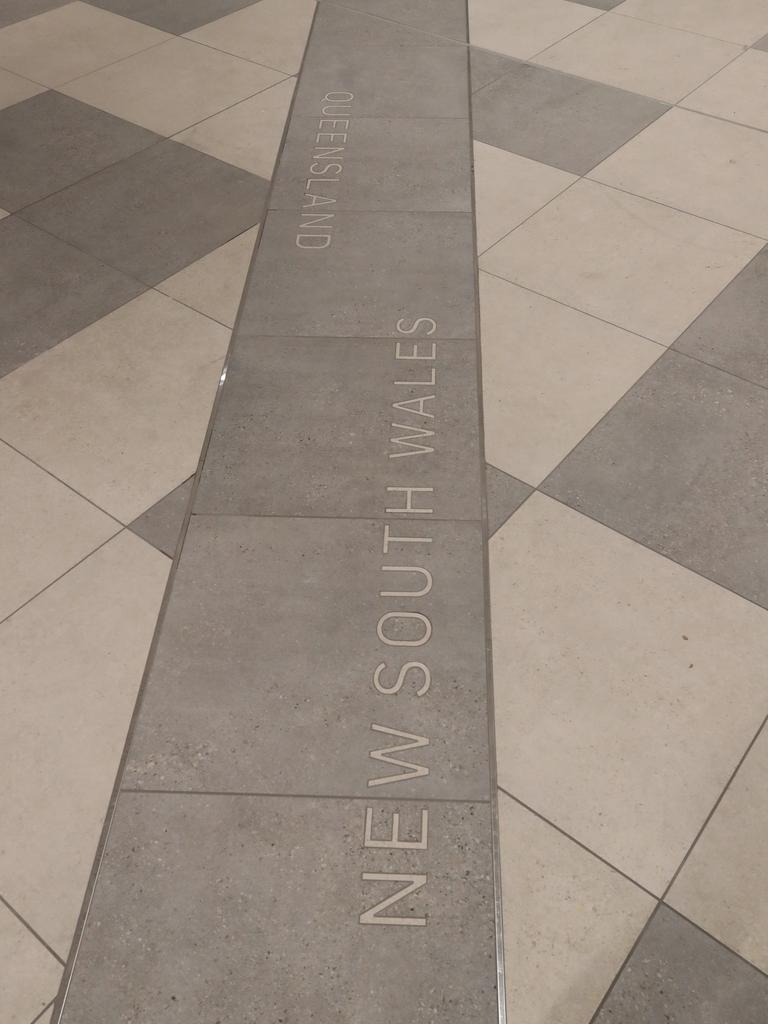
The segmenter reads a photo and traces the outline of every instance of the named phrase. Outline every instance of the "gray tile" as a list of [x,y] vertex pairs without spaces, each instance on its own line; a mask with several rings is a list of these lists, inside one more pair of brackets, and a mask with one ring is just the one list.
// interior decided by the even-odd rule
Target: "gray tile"
[[345,5],[361,12],[392,20],[418,30],[451,38],[463,42],[467,42],[467,17],[465,0],[345,0]]
[[194,477],[190,478],[167,495],[130,524],[130,530],[173,559],[191,492]]
[[678,339],[674,344],[675,348],[768,388],[768,246],[747,265]]
[[7,26],[45,12],[62,6],[71,0],[0,0],[0,28]]
[[[488,1022],[496,1019],[495,970],[488,810],[486,806],[355,801],[122,794],[61,1021],[65,1024],[93,1022],[176,1024],[195,1022],[322,1022],[382,1024],[406,1020],[413,1024]],[[374,838],[392,836],[394,812],[400,814],[401,835],[418,842],[423,810],[428,814],[427,850],[364,848],[366,808],[371,806]],[[408,886],[402,875],[416,875],[414,894],[376,913],[376,917],[425,920],[423,927],[361,925],[359,916]],[[393,875],[393,879],[364,879],[363,875]]]
[[768,978],[666,906],[660,906],[595,1020],[595,1024],[721,1024],[763,1024],[768,1018]]
[[[469,211],[471,207],[470,186],[470,141],[467,121],[455,118],[380,119],[374,118],[348,119],[293,117],[270,199],[270,208],[302,210],[311,194],[333,199],[333,211]],[[341,158],[325,157],[332,135],[345,135]]]
[[533,492],[534,488],[491,465],[487,463],[486,471],[487,508],[488,524],[488,535],[492,536],[524,501]]
[[[340,54],[356,48],[384,47],[388,48],[447,47],[464,53],[466,48],[449,38],[437,36],[408,25],[352,9],[355,5],[339,4],[333,0],[319,4],[310,39],[310,45],[319,51],[334,50]],[[397,6],[405,16],[412,16],[416,21],[420,17],[419,10],[412,0],[390,0],[393,6]],[[453,0],[448,0],[448,5],[441,0],[427,0],[429,5],[449,12]],[[393,81],[386,79],[387,91],[391,91]],[[372,6],[377,0],[370,0]]]
[[765,51],[768,51],[768,35],[767,35],[761,39],[757,42],[753,44],[753,48]]
[[8,217],[0,221],[0,293],[5,297],[0,306],[0,377],[143,292],[144,286],[61,241],[15,217]]
[[607,11],[611,10],[620,5],[625,0],[572,0],[572,2],[576,2],[586,6],[592,7],[600,10]]
[[[466,47],[329,4],[321,4],[311,36],[295,100],[294,115],[312,116],[403,118],[428,117],[468,117],[468,60]],[[349,106],[340,103],[338,111],[322,99],[326,96],[343,97],[344,92],[355,94]]]
[[[369,338],[401,336],[396,324],[404,322],[410,330],[418,318],[430,318],[436,323],[435,336],[443,338],[473,338],[475,331],[472,225],[470,215],[447,213],[333,213],[327,225],[299,228],[310,221],[293,212],[270,212],[266,219],[250,285],[241,314],[241,332],[276,336],[353,337]],[[297,235],[306,236],[305,245],[317,245],[310,235],[331,237],[326,248],[298,248]]]
[[[430,486],[429,505],[437,518],[480,520],[480,495],[478,420],[474,343],[461,342],[395,340],[242,338],[236,344],[195,504],[195,512],[259,515],[348,516],[379,516],[388,504],[386,486]],[[407,438],[399,445],[391,438]],[[407,358],[415,352],[424,359]]]
[[259,0],[87,0],[93,6],[98,7],[171,33],[182,34],[251,5]]
[[477,47],[470,47],[470,72],[472,92],[477,91],[513,69],[518,65],[518,61],[504,55],[481,49]]
[[160,136],[54,91],[48,91],[0,111],[0,207],[14,211],[65,187],[158,141]]
[[473,95],[473,132],[477,140],[576,174],[585,174],[667,110],[667,106],[661,102],[620,89],[524,63],[519,63],[514,69]]
[[[480,799],[489,797],[481,537],[478,524],[397,519],[387,521],[193,515],[186,539],[127,765],[126,787],[291,794]],[[415,767],[399,767],[371,754],[405,745],[409,749],[390,755]],[[385,541],[388,524],[390,537],[424,538],[418,541]],[[411,570],[383,570],[382,566],[415,567]],[[406,592],[412,596],[384,596],[380,593]]]
[[539,488],[603,523],[768,608],[768,478],[765,472],[765,453],[768,448],[768,391],[672,351],[665,353]]
[[172,141],[166,140],[25,209],[21,216],[148,284],[158,283],[260,221],[268,183],[263,179]]

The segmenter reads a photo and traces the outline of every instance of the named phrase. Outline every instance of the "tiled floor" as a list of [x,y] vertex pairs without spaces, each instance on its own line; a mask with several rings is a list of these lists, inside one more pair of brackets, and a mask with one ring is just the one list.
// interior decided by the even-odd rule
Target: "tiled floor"
[[[3,1024],[390,1022],[557,1024],[761,1024],[768,1020],[768,689],[768,201],[768,3],[752,0],[319,0],[239,0],[0,0],[0,708],[0,1019]],[[494,875],[504,928],[506,993],[495,994]],[[486,639],[491,639],[496,762],[488,743]],[[127,752],[123,755],[150,649],[149,669]]]

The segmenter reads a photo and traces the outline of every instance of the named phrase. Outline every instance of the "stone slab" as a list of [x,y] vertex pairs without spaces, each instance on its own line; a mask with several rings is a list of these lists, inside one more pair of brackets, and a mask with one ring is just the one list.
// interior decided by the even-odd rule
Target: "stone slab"
[[[193,1022],[321,1022],[386,1024],[396,1021],[460,1023],[494,1021],[496,1010],[489,813],[487,806],[468,804],[122,794],[61,1024],[93,1022],[176,1024]],[[365,848],[365,822],[371,807],[371,838],[385,840],[393,834],[393,815],[399,813],[400,836],[412,842],[421,842],[426,814],[426,849]],[[408,894],[377,911],[378,905],[400,892]],[[359,918],[372,910],[370,923]]]
[[378,517],[389,504],[387,486],[427,486],[435,518],[480,520],[479,432],[474,343],[407,339],[304,339],[241,337],[235,345],[196,501],[196,512],[254,515]]

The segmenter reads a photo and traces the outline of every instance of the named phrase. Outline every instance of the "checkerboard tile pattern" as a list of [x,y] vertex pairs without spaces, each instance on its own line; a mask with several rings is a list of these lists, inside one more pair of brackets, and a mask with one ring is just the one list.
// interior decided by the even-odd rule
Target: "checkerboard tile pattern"
[[[311,0],[282,13],[250,0],[0,0],[0,391],[0,476],[10,498],[0,512],[0,694],[4,710],[0,734],[7,785],[1,802],[4,833],[0,862],[0,954],[3,958],[0,1015],[5,1024],[46,1023],[69,949],[179,532],[259,224],[314,5]],[[240,54],[237,38],[258,37],[261,45]]]
[[764,202],[768,8],[758,0],[720,4],[704,0],[553,0],[545,4],[469,0],[486,452],[490,546],[491,611],[510,1020],[531,1024],[645,1024],[665,1018],[683,1024],[730,1020],[754,1024],[768,1014],[768,918],[764,912],[766,819],[765,638],[768,632],[768,357],[768,272]]

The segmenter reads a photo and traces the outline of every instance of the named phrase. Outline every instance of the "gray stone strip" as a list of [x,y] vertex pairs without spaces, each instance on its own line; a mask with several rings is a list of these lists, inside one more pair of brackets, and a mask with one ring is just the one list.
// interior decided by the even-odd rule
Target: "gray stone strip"
[[165,1022],[224,1020],[373,1022],[492,1022],[499,1017],[491,742],[489,715],[482,444],[479,427],[476,285],[471,202],[468,48],[325,2],[317,12],[267,215],[242,304],[216,417],[125,765],[122,786],[60,1019],[65,1024],[101,1024],[104,1019]]

